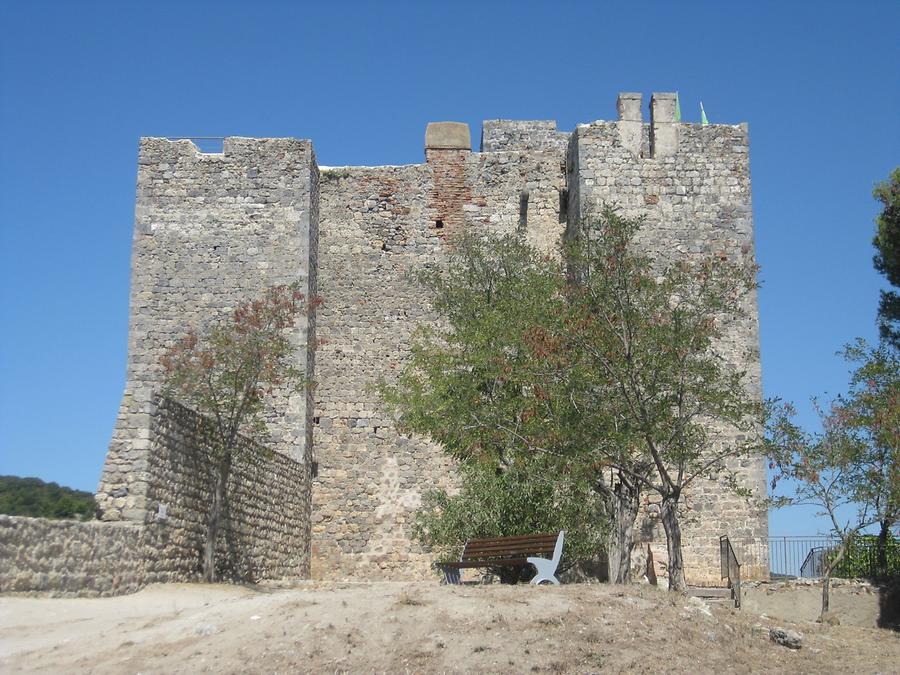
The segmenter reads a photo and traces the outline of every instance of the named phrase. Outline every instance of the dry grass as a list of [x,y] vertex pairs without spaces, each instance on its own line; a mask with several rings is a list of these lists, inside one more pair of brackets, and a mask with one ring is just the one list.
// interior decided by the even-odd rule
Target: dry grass
[[[707,606],[667,592],[644,587],[574,586],[551,587],[505,586],[446,587],[431,583],[384,583],[360,584],[314,584],[267,593],[217,586],[158,586],[128,597],[95,600],[62,600],[7,598],[0,600],[0,672],[192,673],[377,672],[457,673],[470,672],[547,672],[702,673],[706,672],[825,673],[899,672],[900,635],[884,630],[768,619],[723,604]],[[804,633],[804,647],[797,653],[770,643],[767,630],[775,625]]]

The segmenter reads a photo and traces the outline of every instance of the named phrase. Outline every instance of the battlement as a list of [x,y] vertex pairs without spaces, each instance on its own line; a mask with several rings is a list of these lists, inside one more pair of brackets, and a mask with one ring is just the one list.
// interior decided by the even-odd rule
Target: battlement
[[529,151],[559,151],[564,150],[569,134],[558,130],[556,121],[550,120],[533,121],[503,120],[485,120],[482,125],[482,134],[480,147],[482,152],[497,152],[518,150]]

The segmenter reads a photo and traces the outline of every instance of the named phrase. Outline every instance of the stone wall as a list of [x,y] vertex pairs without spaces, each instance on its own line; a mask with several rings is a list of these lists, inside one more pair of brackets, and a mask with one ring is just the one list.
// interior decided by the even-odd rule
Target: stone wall
[[[251,582],[267,579],[304,578],[309,574],[309,474],[307,465],[241,437],[228,486],[228,500],[217,544],[217,572],[221,577]],[[215,463],[212,454],[213,425],[206,419],[174,401],[156,396],[153,400],[148,489],[148,523],[165,523],[159,533],[160,554],[151,558],[154,576],[175,579],[199,575],[200,552],[204,544],[214,481]]]
[[401,369],[409,353],[410,337],[416,325],[436,319],[412,275],[424,265],[440,263],[444,255],[444,230],[435,227],[436,217],[430,203],[432,172],[428,165],[394,167],[345,167],[322,171],[320,203],[319,287],[324,303],[317,314],[319,345],[316,356],[315,425],[314,442],[319,475],[313,480],[312,536],[313,548],[312,571],[313,577],[412,578],[426,571],[430,558],[410,539],[408,529],[424,488],[451,486],[450,463],[430,442],[399,435],[373,389],[381,376],[389,380]]
[[319,344],[316,357],[316,399],[314,444],[319,473],[313,484],[312,533],[314,578],[420,578],[428,573],[432,557],[410,538],[410,525],[424,489],[452,486],[451,463],[436,446],[418,437],[408,438],[399,434],[373,388],[381,378],[391,382],[407,361],[413,329],[438,320],[413,275],[428,265],[445,265],[453,236],[468,227],[477,231],[512,232],[520,226],[520,193],[530,192],[525,227],[530,241],[551,249],[566,226],[560,222],[560,193],[564,188],[564,151],[475,153],[459,148],[431,148],[424,165],[330,168],[322,171],[320,200],[319,289],[325,303],[317,313]]
[[[96,497],[104,520],[143,520],[147,509],[146,474],[148,464],[150,399],[160,382],[159,357],[191,327],[200,329],[211,320],[228,314],[237,304],[270,285],[297,282],[310,295],[314,296],[318,215],[317,165],[310,142],[293,139],[251,139],[226,137],[222,153],[202,154],[190,141],[147,138],[141,140],[133,243],[128,362],[126,388]],[[275,450],[301,461],[306,461],[310,393],[277,392],[269,425]],[[292,338],[297,348],[299,370],[312,370],[314,315],[299,322]]]
[[524,150],[563,151],[567,145],[569,133],[558,131],[556,122],[551,120],[540,121],[502,120],[484,120],[482,127],[481,152],[495,152],[515,150]]
[[44,592],[56,595],[111,595],[134,592],[147,583],[145,551],[145,528],[135,523],[126,522],[118,523],[65,521],[0,515],[0,592]]
[[[110,595],[133,592],[149,583],[198,580],[213,482],[213,465],[210,459],[210,422],[173,401],[153,396],[149,410],[150,422],[148,466],[145,474],[148,505],[145,522],[83,522],[0,516],[0,592],[44,592],[60,595]],[[309,477],[307,465],[243,439],[239,440],[240,459],[235,462],[229,486],[229,499],[217,544],[217,571],[220,578],[249,582],[276,579],[297,579],[309,576]]]

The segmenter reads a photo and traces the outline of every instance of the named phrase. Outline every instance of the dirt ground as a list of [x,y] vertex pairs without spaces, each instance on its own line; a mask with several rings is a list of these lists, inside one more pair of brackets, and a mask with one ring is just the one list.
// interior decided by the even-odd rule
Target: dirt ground
[[[821,612],[822,596],[821,584],[818,580],[814,583],[800,584],[796,582],[790,583],[769,582],[761,584],[745,584],[742,596],[743,608],[749,612],[775,618],[812,622],[818,618]],[[876,628],[880,613],[880,598],[878,590],[867,584],[848,583],[843,580],[835,580],[834,584],[844,584],[833,587],[830,594],[830,611],[842,625]]]
[[[0,672],[95,673],[399,672],[566,672],[691,673],[718,672],[799,673],[900,673],[900,633],[851,625],[824,625],[773,617],[789,613],[791,592],[747,594],[743,611],[736,611],[726,603],[705,603],[648,586],[570,585],[558,586],[440,586],[436,582],[326,583],[312,582],[290,588],[248,588],[220,585],[157,585],[130,596],[100,599],[0,598]],[[802,632],[803,648],[795,651],[772,643],[767,636],[770,626]],[[860,621],[874,623],[874,617],[862,615]]]

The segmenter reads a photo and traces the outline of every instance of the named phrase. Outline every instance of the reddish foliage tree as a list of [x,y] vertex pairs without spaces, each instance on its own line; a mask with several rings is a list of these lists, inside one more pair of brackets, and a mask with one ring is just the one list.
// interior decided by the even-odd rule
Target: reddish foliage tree
[[302,389],[306,384],[303,372],[295,366],[297,347],[290,333],[299,317],[319,304],[319,297],[308,301],[297,285],[270,286],[259,298],[242,302],[229,316],[212,323],[202,335],[192,329],[160,358],[164,373],[164,391],[208,418],[214,431],[212,453],[215,464],[215,480],[203,556],[203,578],[210,583],[215,580],[216,542],[227,497],[227,487],[233,464],[248,445],[237,442],[240,436],[246,436],[261,444],[268,436],[265,414],[274,392]]

